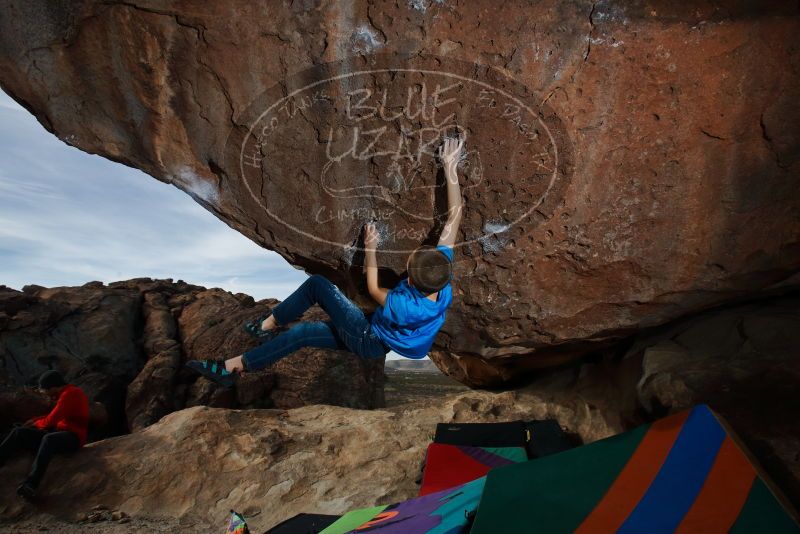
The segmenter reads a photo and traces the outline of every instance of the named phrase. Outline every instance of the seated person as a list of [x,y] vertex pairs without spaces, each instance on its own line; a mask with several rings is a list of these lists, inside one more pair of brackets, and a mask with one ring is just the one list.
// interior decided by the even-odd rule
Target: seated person
[[89,415],[89,405],[87,396],[80,388],[66,383],[59,372],[52,370],[43,373],[39,379],[39,389],[55,401],[55,405],[48,415],[34,418],[13,429],[0,444],[0,467],[19,450],[27,450],[35,453],[35,458],[27,478],[18,487],[17,492],[22,498],[30,499],[34,497],[39,484],[53,455],[74,452],[86,443]]

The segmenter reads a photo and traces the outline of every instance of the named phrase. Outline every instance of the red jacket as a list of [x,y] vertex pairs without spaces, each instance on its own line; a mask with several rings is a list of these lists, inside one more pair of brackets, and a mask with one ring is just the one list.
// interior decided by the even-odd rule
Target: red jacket
[[55,406],[47,416],[43,416],[33,419],[34,426],[41,429],[52,429],[60,431],[70,431],[77,435],[82,446],[86,442],[89,417],[89,408],[88,399],[84,392],[78,387],[68,384],[64,388],[59,396]]

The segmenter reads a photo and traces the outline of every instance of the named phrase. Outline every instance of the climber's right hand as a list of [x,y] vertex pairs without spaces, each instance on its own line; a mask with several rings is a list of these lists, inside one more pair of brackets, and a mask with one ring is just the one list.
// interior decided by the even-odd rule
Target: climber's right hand
[[365,249],[368,251],[373,251],[376,249],[379,242],[379,233],[376,226],[372,223],[366,223],[365,227],[364,242]]
[[456,138],[446,138],[438,150],[439,156],[445,168],[452,167],[458,164],[461,157],[462,150],[464,146],[465,140],[462,136]]

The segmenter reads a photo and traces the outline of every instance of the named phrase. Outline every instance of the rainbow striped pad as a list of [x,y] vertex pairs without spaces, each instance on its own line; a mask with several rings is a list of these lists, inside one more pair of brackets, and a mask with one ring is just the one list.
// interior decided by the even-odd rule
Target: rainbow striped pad
[[492,470],[488,475],[471,534],[488,534],[529,532],[534,525],[537,532],[558,533],[574,532],[589,533],[745,532],[762,533],[800,532],[798,526],[718,418],[707,406],[702,405],[623,434],[541,459]]
[[484,486],[485,476],[468,483],[396,504],[356,510],[343,515],[340,519],[321,532],[321,534],[335,534],[376,532],[382,534],[449,534],[468,531],[469,516],[474,513]]
[[525,449],[520,447],[476,447],[431,443],[428,447],[422,484],[420,490],[420,496],[439,491],[462,484],[486,475],[491,469],[511,465],[520,462],[527,461],[527,454]]

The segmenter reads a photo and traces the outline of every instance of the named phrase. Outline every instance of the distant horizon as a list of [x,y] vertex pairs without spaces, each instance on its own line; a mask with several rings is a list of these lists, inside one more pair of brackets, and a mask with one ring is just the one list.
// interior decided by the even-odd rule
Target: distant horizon
[[[190,284],[250,295],[257,301],[269,298],[283,300],[308,277],[307,273],[291,265],[277,253],[261,247],[208,212],[187,194],[140,171],[67,145],[49,132],[25,109],[0,89],[0,263],[3,267],[0,284],[19,291],[26,285],[49,287],[77,287],[96,280],[105,284],[139,278],[182,280]],[[387,359],[404,359],[391,352]]]

